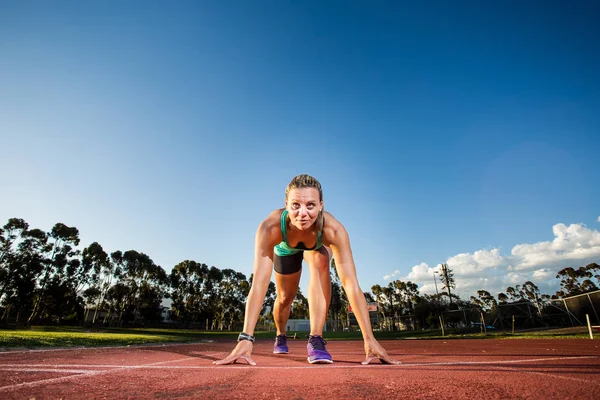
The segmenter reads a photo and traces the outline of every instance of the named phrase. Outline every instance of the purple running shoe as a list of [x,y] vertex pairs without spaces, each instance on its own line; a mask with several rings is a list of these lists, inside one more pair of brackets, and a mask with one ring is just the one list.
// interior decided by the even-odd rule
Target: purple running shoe
[[333,363],[332,357],[328,351],[327,351],[325,346],[327,342],[320,336],[314,335],[316,336],[309,336],[309,339],[307,347],[308,355],[308,361],[310,364],[319,363]]
[[289,351],[287,344],[287,339],[286,335],[277,335],[275,340],[273,353],[276,354],[287,354]]

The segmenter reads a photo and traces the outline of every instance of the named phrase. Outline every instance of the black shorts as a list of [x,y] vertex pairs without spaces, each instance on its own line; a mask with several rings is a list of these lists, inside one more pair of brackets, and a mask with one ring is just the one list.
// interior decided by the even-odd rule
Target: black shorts
[[295,254],[287,256],[279,256],[274,253],[274,270],[278,273],[285,275],[292,274],[296,273],[302,269],[303,253],[305,252],[301,251]]

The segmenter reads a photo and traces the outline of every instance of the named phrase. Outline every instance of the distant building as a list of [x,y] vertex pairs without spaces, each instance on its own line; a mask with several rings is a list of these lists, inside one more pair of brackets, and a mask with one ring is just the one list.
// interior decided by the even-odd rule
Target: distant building
[[[373,327],[378,326],[379,321],[378,320],[378,303],[374,302],[367,303],[367,308],[369,315],[370,322]],[[349,322],[350,326],[358,326],[358,323],[351,306],[349,304],[348,306],[349,318]]]
[[163,298],[161,305],[161,321],[165,323],[172,323],[175,322],[171,320],[170,315],[172,300],[167,298]]
[[[293,332],[293,331],[298,332],[310,332],[310,320],[308,319],[289,319],[286,325],[286,331]],[[326,326],[324,326],[323,331],[326,331]]]

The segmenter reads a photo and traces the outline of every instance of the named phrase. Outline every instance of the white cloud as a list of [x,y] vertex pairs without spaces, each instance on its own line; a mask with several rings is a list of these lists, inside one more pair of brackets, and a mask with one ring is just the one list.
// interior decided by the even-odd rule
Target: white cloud
[[512,286],[525,283],[528,279],[525,275],[513,272],[510,272],[504,277],[503,282],[510,286]]
[[532,272],[531,276],[532,276],[533,280],[538,281],[542,281],[547,280],[554,279],[556,275],[556,272],[547,268],[543,268]]
[[448,267],[452,269],[454,273],[466,276],[471,275],[478,275],[486,270],[495,268],[503,264],[505,260],[499,253],[499,249],[498,248],[490,250],[479,250],[473,253],[462,253],[449,258],[447,261]]
[[[554,239],[530,244],[526,243],[515,245],[509,255],[501,255],[498,248],[478,250],[472,253],[461,253],[447,259],[446,263],[453,272],[456,284],[455,292],[465,299],[476,295],[477,290],[487,290],[493,295],[505,291],[507,286],[521,285],[530,280],[539,287],[542,293],[553,294],[558,288],[558,280],[554,279],[559,270],[569,265],[578,266],[600,259],[600,232],[589,228],[583,224],[566,225],[560,222],[552,227]],[[417,283],[421,293],[434,294],[436,289],[433,278],[433,272],[439,269],[439,265],[431,267],[425,262],[412,267],[409,273],[403,276],[400,269],[384,277],[385,281],[391,278]],[[441,291],[441,283],[438,276],[437,285]]]
[[408,280],[415,282],[422,281],[431,280],[433,276],[433,268],[428,266],[425,262],[417,265],[413,266],[411,271],[408,275]]
[[600,215],[597,220],[599,223],[600,221]]
[[510,253],[519,260],[514,270],[528,269],[569,260],[582,260],[600,257],[600,232],[596,230],[592,230],[581,224],[572,224],[568,226],[564,224],[560,223],[553,226],[554,240],[532,244],[521,244],[514,246]]
[[400,270],[396,269],[398,270],[396,270],[390,274],[384,276],[383,279],[387,281],[388,280],[392,278],[401,274]]

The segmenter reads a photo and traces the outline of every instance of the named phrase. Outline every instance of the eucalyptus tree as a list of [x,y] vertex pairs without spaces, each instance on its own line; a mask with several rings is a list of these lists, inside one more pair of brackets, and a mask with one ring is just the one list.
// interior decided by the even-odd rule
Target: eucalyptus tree
[[[94,304],[94,313],[91,324],[95,323],[99,310],[102,306],[104,298],[111,284],[113,277],[113,264],[100,244],[94,242],[84,249],[82,253],[82,271],[87,271],[90,273],[88,283],[90,285],[84,293],[84,297],[86,297],[89,311],[89,305]],[[87,314],[85,320],[87,319]]]
[[386,321],[387,316],[386,312],[388,307],[389,301],[381,286],[378,284],[376,284],[371,287],[371,292],[372,292],[376,302],[378,303],[378,312],[382,320]]
[[172,302],[171,308],[172,312],[172,319],[184,322],[199,321],[204,307],[204,288],[208,278],[209,268],[204,264],[189,260],[186,260],[174,266],[171,272],[169,278],[171,292],[170,295]]
[[213,266],[209,268],[207,275],[203,292],[203,316],[211,321],[211,329],[215,329],[217,326],[217,322],[222,320],[221,311],[219,304],[219,284],[221,281],[224,273],[219,269]]
[[309,318],[309,306],[307,298],[303,294],[299,287],[295,298],[292,303],[290,311],[290,319],[305,319]]
[[223,329],[226,322],[228,326],[228,330],[232,329],[234,323],[240,321],[244,311],[244,306],[250,287],[245,275],[243,273],[237,272],[231,269],[223,269],[221,281],[217,284],[218,299],[217,304],[217,314],[219,329]]
[[398,300],[392,283],[391,282],[386,286],[382,287],[377,284],[372,286],[371,290],[378,305],[379,312],[387,327],[392,330],[396,327],[395,321],[397,320],[398,315],[397,306]]
[[481,310],[485,312],[489,312],[497,307],[497,302],[495,298],[488,291],[484,290],[477,290],[477,297],[471,296],[470,300],[473,304]]
[[12,279],[14,275],[17,264],[16,259],[16,251],[17,244],[23,235],[28,230],[29,226],[23,219],[11,218],[0,230],[0,304],[4,299],[6,291],[9,287]]
[[588,274],[587,276],[590,278],[594,278],[596,282],[594,286],[600,286],[600,265],[594,262],[594,263],[587,264],[585,268]]
[[[20,317],[31,311],[33,307],[33,299],[37,283],[37,279],[44,267],[43,251],[47,246],[47,237],[46,233],[38,229],[26,230],[23,225],[17,241],[13,242],[13,248],[8,256],[4,258],[7,268],[7,274],[5,277],[5,284],[3,288],[3,297],[2,302],[5,306],[4,318],[8,321],[13,309],[16,314],[16,323],[20,322]],[[18,243],[15,250],[14,247],[15,243]]]
[[538,314],[541,318],[542,314],[543,304],[543,299],[539,289],[533,282],[528,281],[520,288],[525,298],[530,302],[534,304],[538,311]]
[[561,289],[556,294],[560,297],[566,297],[586,293],[591,291],[598,290],[598,286],[592,280],[594,277],[600,284],[600,266],[595,263],[591,263],[584,267],[584,266],[575,269],[572,267],[568,267],[561,270],[557,273],[556,278],[560,280]]
[[441,264],[440,271],[440,277],[442,284],[442,290],[446,289],[445,290],[448,296],[450,305],[451,307],[453,303],[452,299],[453,297],[450,289],[455,289],[456,286],[454,278],[453,270],[449,268],[447,264]]
[[499,292],[497,296],[499,304],[502,305],[507,304],[509,300],[509,299],[508,295],[503,292]]
[[67,268],[71,271],[77,267],[79,251],[74,248],[80,242],[78,229],[74,227],[69,227],[62,223],[56,223],[48,235],[48,246],[43,251],[47,256],[44,261],[44,267],[39,282],[39,287],[36,292],[33,309],[28,319],[28,324],[40,315],[40,311],[46,300],[53,299],[65,295],[64,290],[61,286],[64,282],[65,272]]
[[336,269],[335,259],[332,259],[331,264],[330,274],[332,286],[332,291],[329,312],[333,320],[341,321],[343,325],[346,320],[346,327],[349,323],[349,309],[348,311],[349,302]]
[[128,307],[127,299],[131,297],[132,288],[123,282],[119,281],[108,289],[104,300],[108,308],[108,312],[105,316],[103,323],[109,323],[115,319],[118,321],[120,326],[123,322],[123,317],[127,311]]
[[398,306],[398,310],[400,315],[408,315],[412,314],[416,305],[420,300],[418,288],[418,285],[409,281],[405,282],[398,280],[391,282],[390,284],[393,289],[396,302]]
[[[124,310],[131,312],[134,322],[138,319],[145,315],[155,316],[160,313],[160,302],[166,292],[167,286],[167,275],[163,268],[155,264],[148,255],[133,250],[129,250],[122,254],[120,261],[120,267],[122,267],[122,274],[120,282],[128,286],[130,290],[127,295]],[[157,299],[161,300],[157,303]]]

